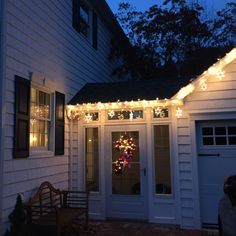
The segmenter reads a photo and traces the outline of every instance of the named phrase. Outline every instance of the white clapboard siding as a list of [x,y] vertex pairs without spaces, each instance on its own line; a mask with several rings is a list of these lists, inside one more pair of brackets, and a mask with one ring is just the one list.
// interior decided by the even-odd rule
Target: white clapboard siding
[[197,168],[194,163],[193,158],[196,158],[193,152],[194,148],[192,145],[192,134],[189,132],[191,131],[189,113],[200,114],[218,112],[236,111],[236,62],[235,60],[224,68],[225,78],[222,80],[212,77],[207,80],[207,90],[203,92],[200,88],[196,88],[194,92],[189,95],[185,98],[183,109],[183,117],[179,118],[177,124],[177,139],[179,163],[179,175],[180,197],[181,219],[181,223],[182,227],[189,228],[197,227],[196,212],[198,212],[196,198],[196,188],[199,188],[195,183],[193,170]]
[[[93,49],[91,41],[74,30],[72,26],[72,1],[56,0],[28,0],[22,1],[8,0],[6,6],[6,59],[5,103],[6,109],[5,118],[4,151],[3,198],[3,206],[2,213],[3,221],[6,222],[8,214],[12,211],[18,193],[23,193],[25,202],[32,195],[36,188],[41,182],[46,180],[50,181],[58,187],[64,188],[68,188],[69,176],[69,155],[70,153],[69,142],[70,144],[69,123],[66,119],[65,128],[65,156],[53,156],[31,157],[27,159],[21,160],[12,159],[13,153],[14,117],[14,76],[17,75],[28,78],[32,72],[42,74],[46,79],[46,83],[50,84],[50,89],[59,91],[65,94],[67,103],[86,82],[103,82],[116,80],[110,76],[116,62],[109,62],[110,43],[112,35],[102,19],[98,14],[98,50]],[[83,163],[79,163],[77,159],[78,149],[78,143],[77,138],[78,134],[77,127],[73,130],[72,150],[73,164],[73,183],[78,186],[78,170],[83,170]]]

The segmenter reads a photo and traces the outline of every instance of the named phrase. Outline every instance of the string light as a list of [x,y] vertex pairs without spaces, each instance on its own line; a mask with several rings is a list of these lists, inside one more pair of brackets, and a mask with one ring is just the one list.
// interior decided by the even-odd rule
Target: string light
[[182,117],[183,112],[181,108],[178,107],[176,110],[176,117],[178,118]]
[[[119,110],[124,109],[133,111],[136,108],[143,108],[145,113],[147,108],[155,108],[154,112],[157,116],[159,114],[161,117],[160,108],[165,107],[171,106],[176,107],[176,116],[177,118],[181,117],[183,112],[180,106],[184,105],[183,100],[184,98],[191,93],[199,86],[203,91],[207,91],[207,81],[209,76],[213,76],[220,80],[221,80],[225,77],[225,73],[223,69],[229,63],[236,59],[236,48],[235,48],[230,52],[223,58],[200,75],[199,78],[193,81],[185,87],[181,88],[177,94],[170,99],[166,99],[160,100],[157,97],[156,100],[142,100],[138,99],[137,101],[126,101],[122,102],[119,100],[116,102],[101,103],[101,102],[96,103],[92,103],[72,105],[67,105],[67,117],[72,120],[76,119],[80,119],[82,116],[84,111],[92,111],[109,110],[108,114],[111,118],[115,116],[114,110]],[[88,116],[83,116],[87,123],[88,122],[92,121],[92,118]],[[124,120],[124,114],[120,114],[117,119]],[[133,120],[132,116],[134,116],[130,112],[130,120]]]
[[89,113],[84,116],[84,120],[86,123],[90,123],[93,119],[93,116]]

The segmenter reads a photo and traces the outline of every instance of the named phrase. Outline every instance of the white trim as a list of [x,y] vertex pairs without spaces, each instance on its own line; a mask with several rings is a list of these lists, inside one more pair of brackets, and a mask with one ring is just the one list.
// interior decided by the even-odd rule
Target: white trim
[[193,190],[194,211],[194,221],[195,219],[194,226],[197,227],[199,229],[201,228],[201,224],[200,207],[199,185],[198,176],[198,168],[197,153],[197,149],[196,130],[196,120],[190,120],[190,130],[191,144],[192,162],[192,170],[193,176],[192,180]]
[[3,223],[2,212],[3,205],[2,207],[3,201],[3,167],[4,159],[3,161],[4,155],[4,137],[5,117],[5,112],[6,108],[5,99],[5,93],[6,69],[6,32],[7,24],[6,17],[7,13],[6,9],[7,1],[5,0],[1,0],[0,3],[0,10],[1,8],[0,15],[0,67],[0,93],[1,91],[0,106],[1,115],[0,124],[0,132],[1,130],[0,139],[0,146],[1,144],[0,153],[0,186],[2,186],[0,189],[0,235],[4,234],[3,233],[3,229],[2,225]]
[[191,143],[192,151],[191,149],[192,155],[192,162],[193,169],[192,167],[193,179],[193,189],[193,193],[194,199],[193,197],[194,203],[194,209],[195,215],[194,220],[195,218],[194,227],[201,229],[199,228],[203,227],[201,226],[200,205],[199,187],[198,174],[199,174],[197,158],[197,145],[196,128],[197,130],[196,123],[198,121],[210,121],[214,120],[218,121],[223,120],[229,120],[236,119],[236,115],[235,111],[234,113],[228,112],[229,113],[224,113],[218,112],[220,113],[216,113],[194,114],[190,114],[190,127]]
[[181,208],[180,189],[180,179],[179,172],[180,174],[179,159],[178,140],[177,121],[178,121],[173,111],[171,114],[172,136],[171,135],[172,140],[172,148],[173,166],[173,174],[175,178],[176,176],[174,183],[175,198],[176,210],[176,224],[183,225],[182,221]]

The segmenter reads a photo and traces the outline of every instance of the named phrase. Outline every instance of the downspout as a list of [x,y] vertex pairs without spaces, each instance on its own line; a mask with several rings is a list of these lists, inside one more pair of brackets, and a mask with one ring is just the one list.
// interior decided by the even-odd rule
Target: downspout
[[70,145],[69,150],[70,150],[69,153],[69,189],[72,190],[73,186],[73,119],[70,119],[69,122],[69,147]]
[[2,216],[3,208],[3,168],[4,148],[4,138],[5,112],[6,107],[5,106],[5,81],[6,75],[5,77],[6,55],[6,0],[0,0],[0,95],[1,93],[0,102],[0,109],[1,113],[0,124],[0,187],[0,235],[4,234],[3,233],[3,214]]

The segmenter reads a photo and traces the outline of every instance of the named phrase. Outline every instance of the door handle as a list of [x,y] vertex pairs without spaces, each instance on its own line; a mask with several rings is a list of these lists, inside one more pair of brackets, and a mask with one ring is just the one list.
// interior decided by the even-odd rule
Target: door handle
[[146,168],[143,168],[139,170],[142,171],[145,177],[146,175]]

